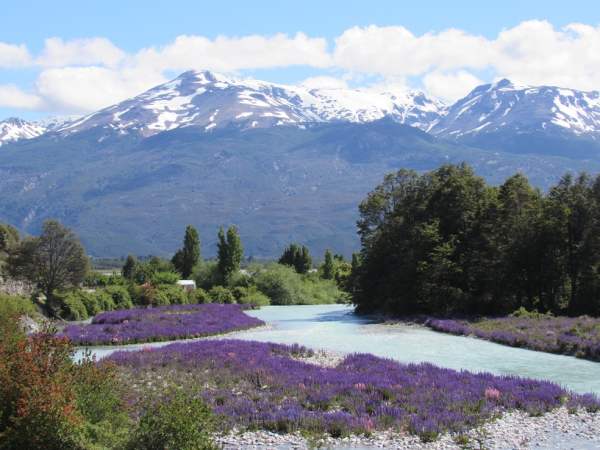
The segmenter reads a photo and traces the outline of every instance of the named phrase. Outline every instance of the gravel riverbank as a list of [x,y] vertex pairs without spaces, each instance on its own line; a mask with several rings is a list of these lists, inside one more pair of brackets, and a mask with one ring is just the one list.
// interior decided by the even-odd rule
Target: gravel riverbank
[[394,449],[437,450],[464,449],[514,450],[529,449],[570,449],[585,450],[600,449],[600,413],[588,413],[583,410],[571,415],[564,407],[540,417],[531,417],[521,412],[506,413],[501,418],[486,424],[461,436],[445,434],[434,442],[424,443],[416,436],[391,432],[378,432],[369,437],[361,436],[354,436],[338,439],[329,437],[308,440],[299,434],[280,434],[264,431],[238,433],[234,432],[216,438],[225,450],[241,449],[248,450],[321,448],[326,449],[376,449],[381,448]]

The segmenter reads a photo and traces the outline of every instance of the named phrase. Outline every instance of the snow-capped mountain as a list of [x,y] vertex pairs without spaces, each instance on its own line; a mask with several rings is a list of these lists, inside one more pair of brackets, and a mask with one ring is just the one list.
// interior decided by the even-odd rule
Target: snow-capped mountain
[[466,96],[452,105],[438,123],[432,127],[431,132],[436,135],[448,138],[463,139],[471,139],[481,135],[499,133],[529,134],[537,133],[585,136],[595,138],[600,137],[600,93],[596,91],[587,92],[548,86],[527,86],[514,84],[506,78],[495,83],[479,86]]
[[29,122],[19,118],[11,117],[0,122],[0,146],[10,142],[15,142],[22,139],[30,139],[41,135],[46,132],[46,128],[35,122]]
[[128,133],[133,131],[145,136],[186,126],[200,127],[207,131],[220,128],[233,127],[243,129],[320,122],[344,121],[363,123],[391,116],[398,122],[426,130],[438,119],[444,108],[442,103],[428,98],[421,92],[405,92],[397,94],[367,90],[335,89],[309,89],[305,87],[274,84],[256,80],[238,79],[206,71],[200,72],[188,71],[171,81],[149,90],[139,95],[80,119],[58,129],[60,133],[68,134],[97,127]]

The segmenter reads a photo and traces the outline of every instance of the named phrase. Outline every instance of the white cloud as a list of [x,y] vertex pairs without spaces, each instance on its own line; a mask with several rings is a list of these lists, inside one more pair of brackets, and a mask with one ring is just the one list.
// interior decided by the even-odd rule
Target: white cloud
[[46,67],[62,67],[72,65],[96,65],[115,66],[125,58],[125,52],[118,48],[107,39],[101,38],[75,39],[68,42],[56,37],[45,39],[45,44],[43,52],[37,60],[37,63]]
[[453,102],[467,95],[473,89],[477,86],[483,84],[483,81],[465,70],[458,70],[460,71],[448,73],[439,71],[430,72],[423,77],[423,86],[429,94],[442,100],[449,103]]
[[[597,75],[600,71],[600,28],[582,24],[571,24],[558,30],[547,21],[531,20],[500,32],[494,40],[453,29],[416,36],[404,27],[355,27],[345,31],[336,41],[334,60],[336,66],[356,72],[380,74],[386,77],[399,76],[412,76],[423,77],[441,93],[442,73],[448,82],[456,82],[465,86],[476,77],[469,72],[487,68],[497,77],[505,77],[524,84],[548,84],[587,90],[600,89],[600,80]],[[447,86],[445,96],[454,97],[460,90],[459,86]]]
[[330,50],[326,39],[298,33],[294,35],[278,34],[270,36],[254,35],[235,37],[222,36],[212,39],[196,35],[182,35],[165,45],[144,48],[129,54],[102,37],[71,40],[56,38],[46,39],[43,51],[33,58],[25,46],[0,42],[0,67],[38,66],[39,74],[35,89],[28,93],[4,86],[4,102],[25,107],[50,107],[58,113],[89,112],[135,95],[165,80],[165,75],[192,69],[205,69],[224,72],[242,72],[247,69],[261,69],[298,66],[307,66],[319,69],[338,69],[346,74],[340,79],[328,76],[315,76],[304,81],[304,85],[312,87],[345,87],[349,79],[353,86],[367,86],[377,79],[377,89],[387,86],[404,91],[407,84],[421,85],[432,95],[450,101],[462,96],[482,81],[474,74],[486,73],[486,81],[503,77],[525,84],[548,84],[587,90],[600,89],[600,27],[576,23],[558,29],[547,21],[531,20],[501,31],[492,39],[456,29],[450,29],[418,35],[401,26],[380,27],[375,25],[350,28],[337,37]]
[[90,112],[118,102],[140,93],[156,85],[166,81],[160,73],[128,68],[118,70],[104,67],[93,66],[89,67],[76,67],[56,68],[44,70],[40,75],[36,83],[38,92],[46,101],[50,105],[59,111],[72,112]]
[[348,87],[347,82],[343,79],[327,76],[316,76],[305,79],[301,84],[301,85],[309,89],[323,88],[330,89],[343,89]]
[[548,84],[587,90],[600,89],[600,33],[600,28],[581,24],[571,24],[557,31],[548,21],[525,21],[514,28],[502,31],[494,42],[495,58],[490,63],[495,69],[498,77],[506,77],[515,81],[530,84]]
[[29,53],[25,45],[16,45],[0,42],[0,66],[5,68],[26,66],[30,64],[31,58]]
[[35,95],[24,92],[16,86],[11,84],[6,85],[0,85],[0,107],[20,109],[33,110],[43,107],[43,102],[41,98]]
[[488,59],[487,54],[490,53],[489,43],[485,38],[471,35],[459,30],[451,29],[436,34],[428,33],[417,37],[404,27],[380,27],[372,25],[364,28],[355,27],[345,31],[336,41],[334,60],[337,66],[351,71],[376,74],[387,76],[417,76],[433,69],[450,69],[457,66],[484,67]]
[[254,35],[235,38],[220,36],[213,40],[200,36],[181,35],[176,38],[174,42],[161,48],[150,48],[144,49],[137,53],[134,58],[136,64],[163,70],[205,69],[228,72],[246,69],[285,67],[296,65],[306,65],[316,67],[328,67],[331,63],[331,58],[327,51],[327,41],[322,38],[311,38],[302,33],[297,33],[293,38],[283,34],[279,34],[269,37]]

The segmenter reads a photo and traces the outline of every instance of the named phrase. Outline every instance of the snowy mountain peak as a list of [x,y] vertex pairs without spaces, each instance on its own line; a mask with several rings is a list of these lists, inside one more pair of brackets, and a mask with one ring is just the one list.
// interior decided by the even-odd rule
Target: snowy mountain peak
[[46,128],[34,122],[29,122],[19,118],[11,117],[0,122],[0,146],[6,143],[13,142],[23,139],[30,139],[42,135],[46,130]]
[[449,108],[447,113],[431,130],[434,134],[451,138],[470,138],[480,135],[500,132],[527,133],[537,132],[552,133],[571,133],[577,135],[600,135],[600,94],[596,91],[587,92],[550,86],[531,86],[515,84],[505,78],[494,83],[477,87],[465,97],[459,100]]
[[234,127],[240,129],[286,125],[300,125],[305,123],[337,121],[368,122],[388,116],[401,123],[427,129],[443,114],[444,104],[427,98],[422,92],[409,92],[401,94],[382,93],[367,89],[310,89],[304,86],[290,86],[249,79],[236,78],[208,71],[189,71],[168,82],[153,88],[133,98],[104,109],[58,129],[63,133],[71,133],[98,127],[123,133],[136,132],[145,136],[182,127],[192,126],[201,128],[208,132],[218,128]]

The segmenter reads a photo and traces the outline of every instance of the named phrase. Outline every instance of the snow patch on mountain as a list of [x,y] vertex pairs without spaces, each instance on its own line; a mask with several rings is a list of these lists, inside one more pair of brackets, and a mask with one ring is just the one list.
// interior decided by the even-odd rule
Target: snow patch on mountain
[[600,137],[600,93],[596,91],[587,92],[549,86],[533,86],[519,85],[504,79],[494,83],[480,86],[450,107],[447,112],[431,130],[435,135],[458,139],[465,136],[473,136],[485,133],[494,133],[504,131],[518,133],[542,131],[546,133],[570,133],[576,135],[585,135],[593,138]]
[[347,121],[360,123],[373,121],[389,116],[400,123],[415,126],[427,130],[444,111],[444,105],[418,92],[394,93],[355,89],[310,89],[304,86],[289,86],[255,80],[240,79],[206,71],[200,72],[190,71],[169,82],[151,89],[136,97],[92,114],[81,120],[69,124],[57,131],[67,134],[97,127],[125,132],[137,132],[145,136],[182,127],[193,126],[201,127],[206,131],[233,126],[241,129],[287,125],[298,125],[313,122]]
[[15,142],[24,139],[31,139],[40,136],[46,131],[45,127],[34,122],[29,122],[19,118],[12,117],[2,121],[0,121],[0,146],[10,142]]

